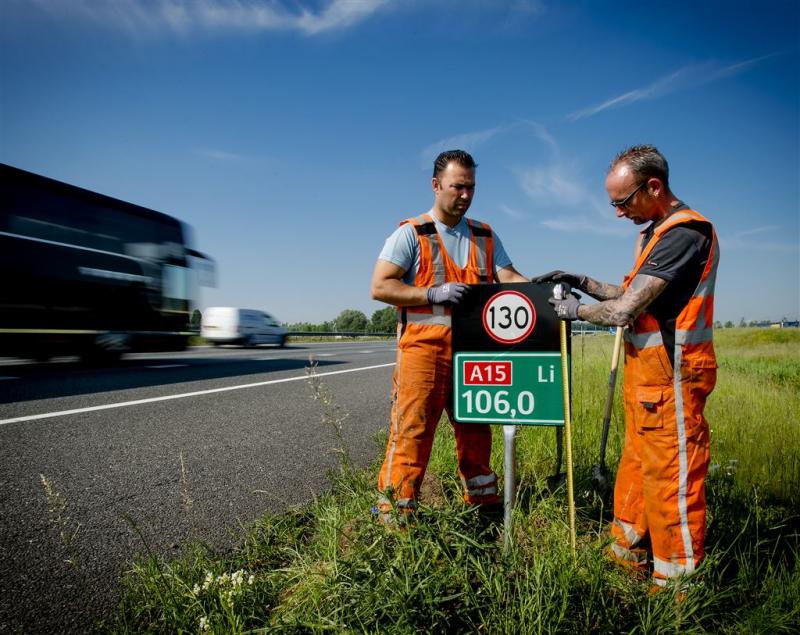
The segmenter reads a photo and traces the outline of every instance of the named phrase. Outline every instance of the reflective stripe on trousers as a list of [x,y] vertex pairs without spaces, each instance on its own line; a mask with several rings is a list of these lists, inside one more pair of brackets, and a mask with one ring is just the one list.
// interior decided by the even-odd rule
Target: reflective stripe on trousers
[[[615,519],[610,531],[615,540],[614,554],[624,560],[632,560],[630,550],[647,534],[650,538],[654,560],[663,563],[654,569],[654,577],[671,577],[693,572],[704,555],[706,510],[704,483],[709,461],[708,425],[702,414],[707,396],[714,387],[716,369],[688,369],[680,364],[680,347],[676,347],[676,367],[672,384],[639,386],[628,380],[625,387],[626,437],[615,486]],[[638,360],[634,356],[625,369],[626,377],[640,377],[637,367]]]
[[[449,329],[436,325],[420,325],[406,324],[406,330],[399,344],[395,374],[389,438],[387,444],[385,459],[379,475],[378,488],[385,498],[404,499],[416,500],[424,477],[433,443],[435,431],[443,412],[447,411],[452,422],[451,403],[452,366]],[[475,424],[453,424],[460,477],[465,484],[464,500],[472,505],[498,502],[496,476],[489,466],[491,446],[491,426]]]
[[497,494],[497,478],[496,474],[492,472],[491,474],[484,474],[468,479],[461,478],[466,494],[470,497],[481,497]]

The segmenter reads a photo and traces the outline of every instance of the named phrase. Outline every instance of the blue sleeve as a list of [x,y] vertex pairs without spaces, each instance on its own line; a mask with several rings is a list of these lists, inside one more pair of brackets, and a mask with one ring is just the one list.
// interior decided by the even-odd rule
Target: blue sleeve
[[496,272],[513,264],[505,249],[499,237],[496,232],[493,232],[494,238],[494,269]]
[[405,272],[409,272],[413,269],[414,274],[418,266],[419,255],[417,245],[417,241],[414,228],[410,223],[405,223],[399,227],[387,238],[383,247],[379,255],[379,259],[388,261],[402,268]]

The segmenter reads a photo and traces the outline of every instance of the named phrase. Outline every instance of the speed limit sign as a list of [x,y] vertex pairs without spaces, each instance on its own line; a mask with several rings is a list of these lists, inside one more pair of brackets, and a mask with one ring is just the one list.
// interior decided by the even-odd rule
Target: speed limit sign
[[536,322],[536,311],[532,302],[526,295],[514,290],[503,290],[492,296],[484,306],[482,314],[483,325],[486,332],[491,338],[502,344],[513,344],[523,341],[533,332]]

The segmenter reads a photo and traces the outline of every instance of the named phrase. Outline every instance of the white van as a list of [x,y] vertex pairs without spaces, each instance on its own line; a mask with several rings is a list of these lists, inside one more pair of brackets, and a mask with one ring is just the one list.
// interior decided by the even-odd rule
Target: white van
[[233,307],[210,307],[203,312],[201,323],[201,336],[214,345],[227,344],[237,344],[247,347],[256,346],[260,344],[275,344],[284,347],[287,336],[287,329],[280,325],[274,317],[260,310],[244,309]]

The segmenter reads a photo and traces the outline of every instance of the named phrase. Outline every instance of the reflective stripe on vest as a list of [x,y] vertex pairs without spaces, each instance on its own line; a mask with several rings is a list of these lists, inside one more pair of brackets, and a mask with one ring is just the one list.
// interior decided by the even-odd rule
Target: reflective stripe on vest
[[429,313],[415,313],[417,312],[406,311],[405,314],[406,323],[414,324],[435,325],[450,327],[452,321],[450,315],[437,315]]
[[[414,284],[419,287],[438,286],[445,283],[464,281],[452,276],[448,279],[446,259],[450,259],[440,241],[432,215],[428,213],[402,222],[412,224],[415,229],[419,246],[420,262]],[[477,273],[477,280],[465,282],[472,283],[489,282],[493,268],[493,234],[489,225],[470,219],[466,219],[470,230],[470,247],[466,266],[460,269],[454,263],[450,266],[460,271],[471,270]],[[437,304],[399,308],[400,333],[403,333],[406,324],[451,326],[451,310],[449,306]],[[474,279],[474,273],[467,277]]]
[[475,254],[482,284],[490,281],[489,269],[487,261],[488,253],[488,242],[492,237],[492,233],[490,228],[482,223],[471,219],[467,219],[477,250]]
[[[625,340],[632,344],[638,350],[642,350],[656,346],[663,345],[663,338],[660,330],[643,333],[632,333],[627,329],[624,334]],[[675,329],[675,345],[695,344],[713,341],[713,328],[706,328],[693,330]]]

